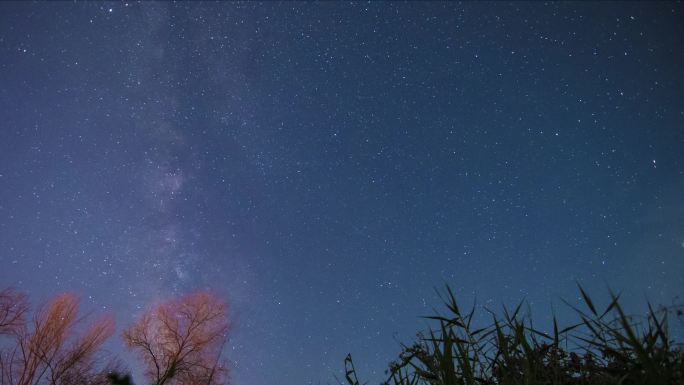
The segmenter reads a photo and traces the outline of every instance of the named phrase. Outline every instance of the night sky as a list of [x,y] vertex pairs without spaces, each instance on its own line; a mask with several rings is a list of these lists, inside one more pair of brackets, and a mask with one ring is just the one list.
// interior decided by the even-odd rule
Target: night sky
[[[561,298],[578,304],[577,282],[604,301],[610,288],[623,293],[626,306],[639,310],[647,300],[667,305],[684,291],[684,4],[680,3],[479,3],[341,3],[249,3],[0,2],[0,284],[26,292],[35,305],[65,290],[80,294],[84,310],[115,313],[119,331],[155,302],[208,287],[229,302],[232,334],[225,352],[235,385],[328,383],[343,375],[343,357],[352,352],[362,379],[381,382],[385,367],[427,322],[421,318],[440,306],[435,290],[449,283],[463,303],[496,309],[526,298],[534,315],[546,323],[554,312],[570,323]],[[107,345],[137,371],[117,333]]]

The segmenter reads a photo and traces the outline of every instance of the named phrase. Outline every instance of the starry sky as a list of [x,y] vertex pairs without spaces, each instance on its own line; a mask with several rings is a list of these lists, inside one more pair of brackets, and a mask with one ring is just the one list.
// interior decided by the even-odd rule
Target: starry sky
[[[227,354],[234,384],[312,384],[333,382],[347,353],[353,353],[361,378],[378,383],[387,364],[426,322],[420,318],[440,305],[434,289],[449,284],[463,303],[496,308],[525,298],[541,321],[566,314],[560,298],[578,304],[577,282],[605,301],[608,287],[624,292],[625,305],[637,309],[647,300],[669,305],[684,289],[684,7],[683,3],[609,2],[556,3],[240,2],[0,2],[0,283],[26,292],[36,304],[63,290],[77,292],[86,310],[114,312],[119,331],[153,303],[205,287],[217,292],[229,303],[232,332]],[[109,342],[109,349],[127,359],[118,335]]]

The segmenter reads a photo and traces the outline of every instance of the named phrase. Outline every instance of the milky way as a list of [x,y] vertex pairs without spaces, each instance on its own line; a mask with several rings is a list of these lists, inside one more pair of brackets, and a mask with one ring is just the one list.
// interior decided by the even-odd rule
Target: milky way
[[[0,17],[0,283],[27,292],[35,305],[59,291],[77,292],[88,310],[114,312],[119,330],[155,302],[207,287],[230,303],[232,336],[226,351],[234,384],[323,384],[343,377],[342,359],[352,352],[362,378],[379,383],[387,363],[427,324],[421,318],[440,304],[434,289],[448,283],[465,303],[493,308],[525,299],[541,325],[555,313],[569,323],[562,299],[577,304],[577,282],[605,301],[608,287],[623,291],[626,307],[639,312],[647,298],[662,305],[672,303],[684,288],[684,64],[681,3],[337,3],[311,3],[1,2]],[[107,347],[128,360],[117,335]]]

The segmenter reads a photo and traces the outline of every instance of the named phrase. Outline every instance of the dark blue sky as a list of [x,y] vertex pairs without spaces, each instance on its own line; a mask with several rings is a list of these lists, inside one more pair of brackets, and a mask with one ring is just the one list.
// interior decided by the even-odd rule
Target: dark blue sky
[[[682,3],[629,2],[535,3],[386,3],[255,3],[109,3],[1,2],[0,11],[0,283],[28,292],[35,304],[60,291],[77,291],[88,309],[114,311],[120,329],[153,302],[200,288],[211,288],[225,297],[231,307],[233,334],[227,352],[235,385],[325,383],[342,374],[342,359],[352,352],[361,375],[375,384],[399,350],[398,341],[409,342],[438,301],[433,289],[449,283],[462,300],[494,308],[526,298],[535,316],[547,322],[553,310],[564,316],[560,298],[577,301],[576,281],[604,300],[607,286],[624,292],[627,306],[670,302],[684,290],[684,19]],[[109,344],[115,352],[122,349],[118,336]]]

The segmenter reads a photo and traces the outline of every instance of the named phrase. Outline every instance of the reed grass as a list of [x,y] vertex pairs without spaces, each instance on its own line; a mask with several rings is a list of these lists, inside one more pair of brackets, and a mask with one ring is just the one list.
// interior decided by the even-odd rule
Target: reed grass
[[[647,315],[639,317],[627,316],[619,301],[619,296],[611,293],[609,304],[603,309],[599,309],[582,287],[578,287],[586,309],[573,308],[578,318],[576,323],[560,329],[557,320],[553,318],[551,334],[534,328],[530,317],[521,312],[523,302],[511,309],[504,307],[500,316],[487,309],[490,324],[478,328],[474,326],[475,305],[467,313],[461,310],[451,289],[447,286],[441,297],[446,309],[446,314],[427,317],[435,326],[420,335],[413,345],[402,345],[402,350],[397,360],[389,365],[386,381],[381,385],[609,385],[637,385],[684,384],[684,355],[680,344],[674,344],[668,333],[669,316],[674,312],[681,317],[681,308],[660,308],[655,311],[649,302]],[[345,359],[345,380],[348,385],[360,385],[352,357],[348,355]]]

